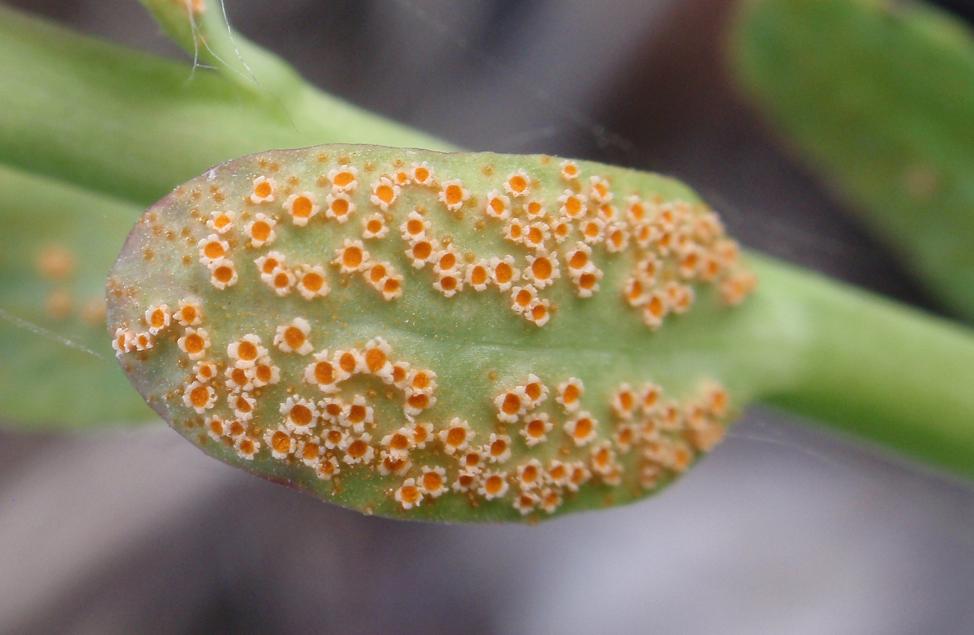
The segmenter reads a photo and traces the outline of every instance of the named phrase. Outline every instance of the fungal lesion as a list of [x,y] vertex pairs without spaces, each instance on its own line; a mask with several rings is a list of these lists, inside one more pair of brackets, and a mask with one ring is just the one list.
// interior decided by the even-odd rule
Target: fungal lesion
[[99,327],[103,325],[106,317],[106,305],[103,297],[80,293],[78,289],[79,269],[79,256],[67,243],[52,241],[40,245],[34,253],[31,275],[33,284],[43,293],[38,302],[37,313],[52,321],[59,322],[76,319],[88,327]]
[[[730,412],[728,392],[714,380],[703,381],[695,393],[678,400],[647,378],[633,377],[607,394],[592,392],[571,372],[537,371],[475,398],[483,408],[460,412],[441,402],[437,369],[397,355],[384,334],[336,348],[341,338],[325,331],[329,309],[361,284],[392,308],[421,283],[448,302],[481,296],[480,302],[502,303],[512,321],[523,320],[533,329],[550,329],[565,302],[589,302],[603,294],[651,331],[692,308],[700,289],[711,286],[726,305],[738,305],[756,285],[715,213],[699,204],[614,187],[614,176],[571,161],[540,167],[529,162],[510,171],[486,170],[486,187],[450,173],[450,166],[397,158],[386,164],[322,155],[310,165],[316,173],[288,176],[260,161],[256,173],[226,177],[211,205],[182,191],[197,210],[194,229],[167,227],[185,238],[204,286],[115,314],[113,345],[119,357],[169,365],[180,381],[163,392],[169,417],[190,432],[200,429],[216,450],[243,462],[279,466],[324,496],[336,496],[344,483],[380,482],[384,501],[373,501],[377,508],[409,515],[456,498],[473,506],[502,505],[523,516],[552,515],[587,488],[651,492],[680,473],[722,438]],[[255,289],[283,307],[267,328],[236,333],[210,306],[224,306],[253,279]],[[305,236],[318,236],[328,250],[296,247]],[[608,285],[608,268],[622,269],[623,274]],[[398,404],[394,413],[379,406],[390,401]]]
[[[535,165],[516,168],[503,177],[491,171],[490,189],[481,194],[442,167],[436,171],[425,161],[410,164],[394,159],[385,171],[370,163],[371,172],[344,155],[331,167],[316,164],[315,190],[295,190],[296,176],[279,183],[274,170],[251,177],[239,202],[243,210],[215,209],[203,217],[211,233],[198,241],[200,265],[209,271],[212,286],[225,291],[238,283],[238,266],[256,266],[263,282],[276,294],[284,297],[296,289],[309,301],[326,297],[333,286],[326,274],[359,277],[390,303],[403,297],[405,274],[392,261],[376,258],[366,245],[401,239],[405,265],[415,271],[426,270],[429,287],[447,299],[493,290],[515,315],[540,328],[556,318],[552,292],[560,285],[568,285],[577,299],[587,300],[601,293],[605,267],[613,260],[633,262],[621,294],[623,303],[637,312],[649,330],[659,329],[668,316],[688,312],[696,300],[696,287],[713,285],[727,305],[739,304],[753,289],[756,281],[740,264],[737,244],[727,237],[716,214],[700,205],[678,200],[666,200],[657,194],[613,189],[611,174],[588,174],[574,161],[563,161],[553,177]],[[328,231],[331,223],[341,226],[359,214],[361,229],[357,235],[347,235],[332,259],[291,263],[276,240],[291,233]],[[476,231],[493,233],[507,249],[499,253],[477,253],[437,227],[442,224],[433,207],[443,208],[441,213],[474,212],[466,218]],[[233,255],[229,239],[239,230],[238,247]]]
[[[723,435],[730,403],[728,393],[716,383],[708,383],[688,402],[668,401],[659,385],[647,383],[638,388],[624,382],[607,399],[612,419],[601,423],[583,407],[589,399],[582,380],[571,376],[548,382],[534,373],[484,400],[494,408],[496,430],[484,434],[459,415],[438,423],[423,416],[437,400],[438,377],[435,370],[398,358],[385,338],[376,337],[359,347],[314,350],[311,324],[300,316],[276,327],[270,348],[259,333],[246,333],[233,338],[222,355],[211,349],[202,307],[192,298],[181,300],[172,314],[164,303],[145,310],[144,321],[158,336],[174,330],[180,353],[194,365],[168,406],[173,411],[182,407],[197,415],[207,436],[243,461],[270,461],[306,473],[301,478],[335,483],[339,479],[386,479],[388,500],[404,513],[433,504],[440,497],[458,497],[475,506],[491,502],[510,506],[520,515],[552,514],[588,483],[615,488],[627,482],[649,491],[688,467],[697,453],[709,451]],[[344,388],[358,375],[399,390],[402,417],[381,419],[367,396]],[[294,376],[280,373],[285,355],[303,359],[303,369]]]

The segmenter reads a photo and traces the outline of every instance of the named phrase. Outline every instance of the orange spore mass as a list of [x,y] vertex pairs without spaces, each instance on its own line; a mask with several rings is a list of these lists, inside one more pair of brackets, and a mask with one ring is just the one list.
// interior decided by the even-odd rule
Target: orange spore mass
[[250,361],[256,359],[258,352],[257,346],[250,342],[245,340],[240,342],[237,351],[239,358],[243,360]]
[[461,202],[463,197],[463,193],[461,187],[457,185],[451,185],[446,188],[446,200],[448,204],[455,205]]
[[312,203],[307,197],[301,196],[294,200],[292,207],[292,213],[298,217],[307,217],[310,215],[312,208]]
[[187,351],[192,354],[199,353],[204,349],[205,341],[201,336],[195,333],[192,333],[186,337],[184,344]]
[[266,241],[270,235],[271,229],[270,225],[268,223],[261,221],[256,221],[251,228],[251,234],[254,239],[261,241]]
[[502,411],[506,414],[512,415],[518,412],[521,407],[521,400],[516,394],[508,393],[505,397],[502,403]]
[[449,430],[446,437],[447,443],[452,446],[459,446],[463,444],[467,436],[467,431],[459,427],[454,427]]
[[283,453],[288,451],[290,447],[290,437],[282,431],[277,431],[272,436],[271,444],[276,451]]
[[219,282],[225,283],[229,282],[233,277],[233,269],[225,265],[221,265],[214,270],[213,274]]
[[302,278],[302,283],[309,291],[316,292],[322,289],[324,282],[324,278],[316,273],[312,272],[307,274]]
[[422,477],[423,486],[426,490],[435,492],[441,488],[443,484],[443,478],[436,472],[425,472]]
[[296,349],[302,346],[306,340],[304,333],[296,327],[292,326],[284,330],[284,340],[291,348]]
[[334,370],[332,364],[329,362],[320,362],[315,365],[314,370],[315,379],[320,383],[325,384],[331,384],[334,380]]

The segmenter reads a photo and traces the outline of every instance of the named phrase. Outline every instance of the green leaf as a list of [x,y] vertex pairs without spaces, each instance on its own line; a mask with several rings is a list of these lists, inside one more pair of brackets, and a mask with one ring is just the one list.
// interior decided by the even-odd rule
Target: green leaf
[[38,428],[155,420],[155,416],[135,394],[113,360],[105,331],[104,281],[116,251],[138,211],[134,207],[37,177],[0,167],[0,218],[4,230],[0,232],[0,360],[0,419],[4,424]]
[[753,99],[804,158],[903,256],[904,263],[923,277],[933,291],[954,310],[974,319],[974,163],[974,39],[966,28],[946,14],[923,4],[868,0],[759,0],[744,2],[734,32],[732,52],[737,77]]
[[[404,518],[447,520],[501,520],[534,519],[556,513],[625,503],[659,490],[722,437],[729,413],[753,395],[754,378],[732,370],[724,349],[741,327],[731,306],[743,301],[754,283],[716,217],[688,188],[669,178],[586,162],[565,162],[551,157],[440,153],[367,146],[322,146],[301,150],[267,152],[228,162],[181,186],[142,216],[108,279],[109,323],[115,331],[121,364],[150,405],[186,438],[221,460],[365,512]],[[419,506],[400,501],[424,489]]]

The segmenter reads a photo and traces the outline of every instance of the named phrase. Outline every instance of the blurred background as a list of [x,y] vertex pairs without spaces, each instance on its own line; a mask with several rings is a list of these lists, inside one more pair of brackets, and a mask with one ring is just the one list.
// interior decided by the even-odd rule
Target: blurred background
[[[0,632],[9,633],[483,633],[974,633],[974,488],[809,428],[776,412],[752,409],[716,453],[663,496],[627,508],[568,517],[537,527],[420,525],[365,518],[253,477],[209,459],[162,425],[76,434],[0,434]],[[751,247],[936,312],[937,304],[782,145],[730,86],[723,59],[724,30],[733,2],[726,0],[476,0],[281,0],[270,3],[226,0],[230,21],[240,31],[286,58],[313,82],[330,92],[471,149],[555,153],[665,172],[686,180],[723,213],[732,234]],[[103,37],[149,51],[179,56],[136,2],[85,0],[20,0],[10,3]],[[971,21],[974,9],[967,0],[939,3]]]

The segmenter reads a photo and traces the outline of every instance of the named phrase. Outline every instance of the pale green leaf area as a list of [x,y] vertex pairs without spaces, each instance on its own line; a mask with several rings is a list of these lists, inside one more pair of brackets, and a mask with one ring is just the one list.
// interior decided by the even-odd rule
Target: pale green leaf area
[[157,419],[133,390],[114,362],[105,327],[104,281],[117,250],[139,212],[132,206],[42,178],[4,168],[0,170],[0,217],[4,229],[0,233],[0,365],[0,401],[3,417],[29,428],[73,427],[122,421],[135,422]]
[[969,318],[974,317],[974,97],[974,37],[964,25],[925,3],[866,0],[755,0],[744,2],[733,33],[732,59],[739,82],[794,149],[902,255],[904,264],[918,273],[947,306]]
[[[522,517],[513,506],[518,492],[516,472],[527,460],[578,462],[597,473],[594,453],[603,445],[618,456],[619,484],[595,477],[576,495],[555,483],[526,489],[529,497],[551,489],[567,503],[558,510],[575,510],[628,502],[651,492],[689,464],[671,465],[667,452],[690,451],[695,426],[722,436],[725,410],[691,421],[691,403],[702,403],[716,383],[726,386],[735,409],[770,383],[757,377],[793,374],[792,362],[754,337],[748,320],[718,299],[719,284],[744,271],[737,263],[722,264],[712,283],[678,271],[676,252],[637,246],[626,211],[637,195],[649,222],[662,208],[653,203],[696,203],[696,196],[682,184],[659,176],[585,162],[578,163],[580,178],[562,178],[559,159],[540,156],[453,154],[363,146],[324,146],[311,149],[265,153],[229,162],[184,185],[149,211],[133,232],[109,280],[111,326],[145,331],[144,311],[163,303],[175,310],[181,298],[199,297],[209,349],[202,360],[212,359],[222,372],[210,384],[216,401],[197,412],[183,398],[193,379],[193,362],[177,340],[191,331],[174,323],[159,334],[152,349],[124,353],[120,360],[150,404],[184,436],[218,458],[311,491],[323,498],[376,514],[443,520],[511,520]],[[278,407],[290,396],[319,401],[329,396],[304,377],[313,352],[361,349],[377,336],[389,343],[389,357],[436,373],[435,403],[415,413],[403,413],[410,391],[359,371],[335,394],[349,404],[360,394],[375,410],[375,423],[366,426],[375,453],[367,465],[347,465],[352,450],[330,449],[343,471],[331,480],[322,479],[296,455],[274,459],[267,435],[288,420]],[[448,443],[440,438],[409,454],[414,466],[400,475],[379,475],[383,437],[412,422],[432,422],[434,435],[448,429],[454,416],[469,421],[473,435],[470,445],[490,454],[492,432],[511,445],[512,457],[477,468],[478,482],[493,470],[503,473],[510,490],[495,502],[468,493],[449,493],[406,511],[393,497],[406,478],[420,478],[423,465],[445,467],[448,486],[457,481],[462,458],[447,456]],[[550,237],[538,248],[504,238],[506,222],[486,214],[492,190],[502,195],[507,179],[521,170],[530,183],[524,196],[503,195],[510,217],[553,228],[566,191],[589,199],[583,218],[595,219],[599,207],[589,181],[598,175],[611,184],[616,225],[633,234],[628,248],[612,254],[607,239],[594,241],[589,261],[603,276],[593,297],[580,297],[570,273],[570,254],[582,244],[582,219],[570,222],[562,244]],[[205,418],[215,415],[227,421],[241,416],[230,405],[236,397],[222,371],[235,363],[227,347],[247,334],[258,335],[282,378],[279,384],[241,392],[259,397],[249,434],[262,446],[252,463],[228,435],[211,439]],[[642,258],[652,254],[660,260],[658,276],[644,279],[647,293],[671,283],[692,285],[698,299],[684,315],[670,313],[656,331],[643,322],[642,307],[628,304],[623,292]],[[301,265],[323,265],[330,293],[308,300],[295,288],[282,297],[274,291],[273,273],[263,282],[255,258],[278,253],[301,286]],[[360,240],[371,261],[402,281],[402,296],[388,300],[370,282],[372,269],[341,274],[342,248],[349,240]],[[563,427],[577,415],[556,404],[557,386],[575,377],[584,385],[581,409],[597,421],[595,438],[578,447]],[[359,170],[350,220],[340,224],[324,214],[333,188],[328,176],[345,163]],[[527,383],[533,373],[548,388],[548,398],[505,421],[494,398]],[[470,268],[510,254],[521,278],[509,290],[488,282],[478,291],[466,277]],[[400,227],[417,207],[429,226],[422,232],[436,249],[431,263],[416,269]],[[426,161],[433,174],[430,185],[403,184],[385,212],[372,196],[382,180]],[[200,261],[208,242],[223,240],[239,279],[222,291],[211,282],[212,266]],[[628,384],[636,401],[648,383],[659,385],[663,394],[654,410],[619,413],[610,407],[614,395]],[[518,286],[533,283],[550,316],[539,326],[511,309]],[[309,321],[308,348],[301,354],[275,344],[275,332],[297,318]],[[705,208],[686,206],[688,216],[672,230],[690,234],[702,259],[723,240],[719,235],[697,238],[694,222],[705,215]],[[323,209],[304,226],[295,226],[286,207],[291,196],[305,194]],[[275,241],[259,248],[251,247],[247,223],[257,222],[259,212],[276,219]],[[554,424],[545,442],[530,448],[520,430],[541,412]],[[626,426],[634,436],[659,434],[660,456],[647,464],[644,442],[616,443],[613,436]],[[213,210],[234,212],[234,226],[221,236],[205,225]],[[255,177],[274,179],[274,201],[252,203]],[[439,196],[454,181],[469,194],[451,211]],[[389,229],[383,239],[367,238],[364,222],[377,212]],[[558,268],[549,287],[533,267],[532,256],[546,258]],[[465,286],[451,298],[433,286],[442,275]],[[311,433],[295,435],[318,443],[332,426],[321,420]],[[457,264],[434,274],[440,256],[454,253]],[[679,421],[661,423],[665,404],[673,404]],[[649,487],[640,486],[643,469],[660,470]],[[532,200],[544,207],[533,222],[526,211]],[[164,249],[157,247],[159,234],[174,237]]]

